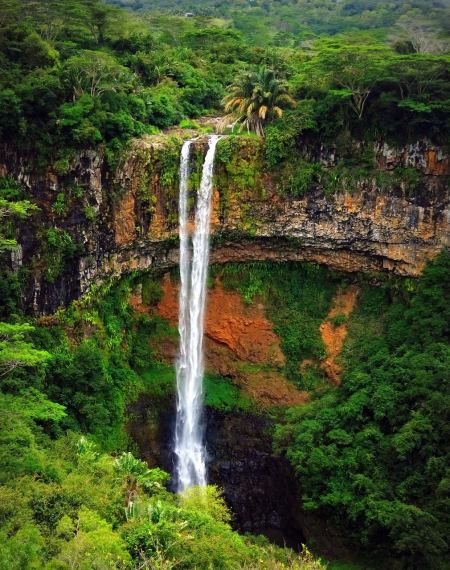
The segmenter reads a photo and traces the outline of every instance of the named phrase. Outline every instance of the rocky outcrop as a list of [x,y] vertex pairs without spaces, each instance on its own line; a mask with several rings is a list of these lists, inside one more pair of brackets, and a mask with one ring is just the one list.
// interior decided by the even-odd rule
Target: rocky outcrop
[[[323,263],[342,271],[388,271],[407,276],[419,275],[427,261],[449,244],[449,158],[442,150],[424,141],[396,149],[381,142],[370,149],[373,154],[373,171],[346,179],[332,192],[319,182],[313,182],[303,196],[295,197],[284,193],[279,173],[266,171],[262,143],[254,139],[237,137],[219,144],[212,218],[212,262],[264,260],[304,260]],[[39,173],[31,162],[7,149],[0,149],[0,173],[17,178],[41,208],[40,213],[22,227],[18,235],[21,251],[10,263],[17,268],[22,264],[28,268],[30,277],[25,293],[26,308],[39,314],[50,313],[86,292],[92,284],[99,284],[111,277],[135,270],[165,269],[177,264],[177,170],[181,139],[159,135],[136,141],[115,169],[108,168],[102,155],[88,150],[74,158],[67,173],[57,175],[51,168]],[[305,144],[298,149],[300,159],[316,162],[332,175],[343,159],[336,149]],[[66,233],[73,244],[72,248],[49,244],[46,232],[50,226]],[[206,142],[199,140],[195,145],[192,160],[194,191]],[[65,197],[64,208],[55,208],[55,201],[62,192]]]
[[265,417],[238,413],[226,414],[210,409],[207,412],[206,433],[208,460],[208,476],[211,483],[221,486],[224,490],[224,496],[234,516],[233,521],[236,528],[243,532],[266,535],[275,542],[297,548],[304,542],[298,511],[300,501],[298,486],[292,468],[284,457],[275,456],[272,449],[270,420]]

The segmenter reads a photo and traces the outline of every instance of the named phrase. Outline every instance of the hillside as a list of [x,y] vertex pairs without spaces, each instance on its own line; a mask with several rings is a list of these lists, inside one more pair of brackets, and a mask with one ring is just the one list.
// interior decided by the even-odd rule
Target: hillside
[[142,13],[166,13],[174,15],[182,15],[189,13],[199,17],[207,17],[224,18],[230,25],[243,32],[245,36],[261,46],[268,41],[273,45],[288,46],[318,35],[332,35],[348,31],[363,30],[378,30],[384,33],[406,18],[411,17],[434,20],[437,27],[443,26],[450,7],[448,0],[417,0],[413,2],[406,2],[399,0],[388,2],[381,0],[350,0],[346,1],[326,0],[319,0],[312,2],[308,0],[299,0],[294,2],[266,1],[232,2],[210,1],[193,2],[188,0],[175,1],[171,0],[109,0],[110,4]]

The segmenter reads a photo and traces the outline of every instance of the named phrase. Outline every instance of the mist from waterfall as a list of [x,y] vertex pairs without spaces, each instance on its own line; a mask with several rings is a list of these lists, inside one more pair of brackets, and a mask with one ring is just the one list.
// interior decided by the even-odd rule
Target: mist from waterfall
[[191,141],[185,142],[182,148],[180,162],[179,226],[180,252],[179,334],[180,338],[179,355],[176,366],[177,394],[177,409],[175,435],[176,475],[178,493],[194,485],[205,486],[207,481],[206,472],[206,454],[202,422],[204,361],[203,354],[204,319],[206,296],[207,274],[209,258],[209,236],[213,171],[216,146],[220,136],[212,135],[209,139],[209,145],[204,161],[200,186],[197,197],[195,220],[195,227],[192,239],[192,260],[188,225],[189,165]]

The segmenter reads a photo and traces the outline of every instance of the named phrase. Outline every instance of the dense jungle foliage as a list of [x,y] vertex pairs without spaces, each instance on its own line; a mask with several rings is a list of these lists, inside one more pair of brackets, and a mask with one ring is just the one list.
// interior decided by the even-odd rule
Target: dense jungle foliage
[[107,0],[111,4],[138,11],[142,14],[149,12],[182,14],[190,11],[193,16],[212,16],[232,20],[235,26],[246,34],[247,39],[253,38],[261,44],[269,41],[277,45],[278,41],[284,45],[296,38],[304,39],[316,34],[333,35],[344,31],[356,29],[383,29],[393,25],[401,18],[413,12],[425,16],[443,16],[449,5],[448,0],[416,0],[405,2],[398,0],[387,1],[379,0],[314,0],[298,0],[291,2],[253,0],[249,2],[234,0],[227,2],[220,0],[203,0],[196,2],[189,0]]
[[[9,332],[1,328],[2,405],[0,442],[3,540],[6,546],[0,557],[1,567],[90,568],[96,559],[100,568],[154,567],[161,568],[202,566],[212,556],[215,568],[320,568],[319,563],[304,553],[303,558],[235,535],[228,525],[229,515],[214,489],[206,508],[191,498],[180,500],[163,490],[168,476],[158,470],[151,470],[124,451],[134,448],[125,431],[126,408],[142,391],[152,395],[156,406],[167,405],[173,395],[174,372],[149,349],[158,338],[176,337],[177,332],[156,316],[139,314],[127,303],[131,292],[140,282],[147,303],[156,304],[162,295],[157,279],[136,276],[103,291],[77,303],[53,318],[40,320],[35,327],[25,324],[18,308]],[[276,414],[275,447],[291,460],[301,484],[302,506],[333,522],[348,543],[358,546],[370,569],[389,566],[398,569],[446,568],[448,527],[449,401],[449,254],[444,254],[429,265],[419,282],[390,279],[375,286],[361,280],[358,305],[348,320],[349,333],[342,358],[346,372],[339,390],[329,385],[318,365],[303,371],[298,365],[306,359],[319,362],[324,353],[318,327],[325,320],[334,292],[345,289],[354,280],[315,265],[271,264],[234,265],[212,268],[225,287],[238,290],[247,304],[263,301],[279,335],[286,358],[285,375],[299,386],[315,395],[310,403]],[[205,403],[220,410],[256,412],[257,408],[226,379],[207,377]],[[4,368],[14,358],[21,364],[13,369]]]
[[[189,118],[222,113],[222,99],[239,72],[267,65],[289,88],[297,105],[273,126],[272,136],[281,147],[295,145],[297,137],[305,133],[322,138],[353,136],[372,139],[384,137],[405,140],[424,135],[441,140],[448,139],[450,95],[447,16],[448,8],[440,2],[397,3],[393,6],[376,2],[269,3],[259,6],[256,2],[234,12],[230,3],[230,17],[187,17],[148,13],[139,16],[95,0],[2,0],[0,6],[0,63],[4,71],[0,79],[0,138],[23,150],[30,150],[44,162],[56,161],[56,171],[64,173],[68,166],[68,159],[76,150],[106,145],[108,156],[115,156],[130,138],[173,125]],[[301,27],[310,30],[309,36],[296,31],[294,45],[290,39],[289,25],[299,21],[299,16],[289,14],[289,10],[301,13]],[[343,24],[327,29],[323,11]],[[272,38],[272,26],[278,26],[277,40],[266,41],[257,26]],[[325,29],[314,28],[313,21],[323,22]],[[373,25],[361,23],[366,18],[375,17]],[[280,14],[280,23],[270,15],[271,10]],[[248,19],[247,25],[239,25],[239,15]],[[251,30],[259,41],[248,41]],[[267,18],[259,15],[269,10]]]
[[253,264],[244,267],[230,266],[217,269],[225,286],[239,291],[248,303],[262,300],[279,336],[286,359],[285,375],[302,388],[315,394],[311,402],[289,410],[275,429],[275,447],[286,454],[296,471],[302,494],[302,507],[335,524],[349,541],[359,545],[362,552],[370,552],[371,563],[380,568],[425,569],[448,568],[450,449],[449,445],[450,319],[450,255],[446,252],[429,264],[419,282],[388,280],[375,286],[363,281],[356,308],[347,321],[349,332],[342,357],[345,372],[340,389],[331,388],[320,367],[300,368],[300,363],[306,360],[319,362],[325,352],[318,328],[326,317],[333,293],[339,288],[344,291],[352,280],[323,268],[309,265]]
[[344,525],[349,535],[374,554],[395,557],[391,568],[448,568],[449,504],[449,386],[450,354],[448,341],[450,333],[449,286],[450,256],[441,256],[426,269],[414,292],[394,291],[388,286],[364,288],[358,306],[349,323],[349,335],[343,357],[345,372],[341,388],[316,397],[311,403],[288,413],[287,424],[278,428],[276,435],[277,445],[286,452],[301,482],[303,508],[317,511],[340,527]]
[[[49,319],[43,319],[34,326],[25,323],[16,306],[9,325],[0,324],[0,362],[2,385],[0,396],[0,525],[0,568],[11,570],[38,569],[122,569],[223,568],[322,570],[324,566],[306,550],[301,554],[271,545],[262,537],[241,536],[230,528],[231,516],[217,488],[208,487],[206,496],[194,489],[181,498],[165,490],[169,475],[158,469],[151,469],[126,449],[134,449],[126,433],[126,406],[142,392],[153,394],[155,405],[173,395],[173,371],[159,362],[149,349],[149,339],[176,334],[159,318],[137,314],[127,302],[136,281],[130,278],[111,288],[103,290],[101,303],[94,301],[99,292]],[[236,390],[222,379],[209,378],[206,402],[223,410],[238,406],[242,400]],[[158,299],[159,284],[150,278],[139,280],[152,299]]]

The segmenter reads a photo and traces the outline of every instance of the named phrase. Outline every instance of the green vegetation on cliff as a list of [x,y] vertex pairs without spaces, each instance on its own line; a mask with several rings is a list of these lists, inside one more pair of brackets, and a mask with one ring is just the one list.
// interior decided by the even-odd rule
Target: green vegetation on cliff
[[393,557],[389,567],[413,569],[447,568],[449,525],[448,515],[449,495],[449,382],[450,358],[449,341],[450,255],[443,254],[430,264],[411,292],[402,287],[397,291],[387,285],[377,288],[365,287],[357,308],[350,320],[348,337],[343,357],[345,371],[341,387],[316,396],[311,403],[287,413],[286,425],[279,427],[276,434],[277,447],[284,451],[296,470],[302,490],[302,506],[332,521],[353,540],[382,560]]
[[311,264],[283,263],[255,263],[246,265],[233,264],[213,268],[219,275],[224,286],[239,291],[245,302],[250,304],[257,299],[261,300],[266,308],[266,314],[274,324],[274,329],[281,340],[281,348],[286,358],[284,374],[300,388],[310,390],[324,382],[324,373],[314,367],[301,370],[302,361],[320,361],[325,355],[324,345],[320,336],[319,327],[326,317],[333,295],[339,286],[346,286],[346,281],[341,274],[335,274],[326,268]]
[[313,394],[310,402],[291,409],[279,417],[275,435],[275,448],[290,460],[297,475],[301,492],[300,507],[332,523],[348,544],[357,545],[361,553],[369,553],[370,567],[409,569],[447,569],[449,525],[449,412],[450,328],[449,298],[450,253],[444,253],[428,265],[418,282],[390,278],[374,286],[369,279],[360,278],[360,292],[356,307],[348,318],[339,313],[329,321],[335,326],[348,325],[348,333],[340,359],[344,372],[341,386],[332,386],[319,365],[326,353],[318,327],[326,320],[334,293],[345,290],[351,278],[311,265],[259,263],[214,268],[224,286],[239,291],[247,303],[263,303],[278,335],[286,358],[284,373],[299,386]]

